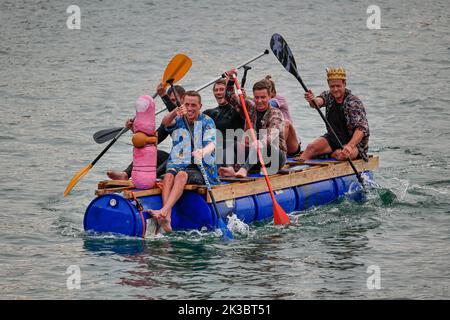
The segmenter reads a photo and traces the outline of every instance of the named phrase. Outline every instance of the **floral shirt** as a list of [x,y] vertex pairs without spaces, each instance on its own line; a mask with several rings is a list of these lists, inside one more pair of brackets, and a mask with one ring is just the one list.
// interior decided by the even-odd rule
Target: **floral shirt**
[[[210,143],[216,144],[216,130],[214,122],[211,118],[204,114],[200,114],[194,125],[193,136],[194,134],[194,150],[192,150],[189,129],[186,127],[182,117],[176,116],[174,125],[166,128],[166,129],[172,136],[173,144],[167,164],[167,169],[173,168],[176,169],[184,169],[193,164],[191,152],[197,149],[206,147]],[[202,161],[210,183],[212,185],[219,184],[217,168],[215,164],[215,150],[211,154],[205,155]]]
[[[269,106],[261,120],[261,129],[266,129],[267,142],[279,146],[280,151],[287,152],[287,148],[284,135],[284,118],[282,113],[279,108],[274,108]],[[246,119],[238,97],[234,91],[234,81],[228,81],[227,87],[225,93],[225,98],[234,109],[238,111],[243,119]],[[245,102],[246,106],[252,126],[256,131],[257,110],[253,101],[247,99]],[[246,120],[244,130],[246,131],[250,128]],[[278,138],[278,141],[274,140]],[[261,141],[261,134],[260,139]]]
[[[369,131],[369,127],[364,106],[360,99],[357,96],[353,95],[349,89],[345,89],[345,97],[343,103],[344,113],[346,121],[346,126],[350,137],[352,137],[356,129],[360,129],[364,135],[362,139],[357,146],[359,154],[363,160],[368,161],[368,145],[370,132]],[[336,102],[333,96],[330,91],[324,91],[319,95],[324,101],[324,105],[326,108],[326,112],[327,116],[330,109]]]

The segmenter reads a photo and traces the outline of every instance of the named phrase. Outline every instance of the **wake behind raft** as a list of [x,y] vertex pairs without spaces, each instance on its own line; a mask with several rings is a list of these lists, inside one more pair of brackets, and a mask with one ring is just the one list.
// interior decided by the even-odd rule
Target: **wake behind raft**
[[[162,208],[161,189],[156,186],[156,151],[155,122],[155,105],[151,96],[141,96],[136,103],[136,117],[133,130],[133,159],[134,165],[131,180],[109,180],[99,182],[96,196],[87,207],[84,218],[84,229],[89,232],[119,234],[129,236],[143,237],[146,232],[147,221],[151,218],[147,210]],[[364,198],[363,192],[353,192],[359,184],[358,180],[348,162],[331,159],[306,161],[301,161],[295,158],[289,158],[284,168],[270,178],[277,202],[288,213],[305,210],[311,207],[328,204],[350,193],[353,200],[359,201]],[[213,186],[212,190],[220,214],[225,221],[234,213],[238,219],[248,224],[258,221],[273,219],[272,201],[263,175],[251,174],[248,178],[222,181],[220,185]],[[211,231],[217,227],[217,217],[205,185],[186,185],[184,193],[172,210],[171,226],[173,230],[200,230],[205,228]],[[374,170],[378,168],[379,160],[378,155],[370,155],[368,162],[357,160],[353,162],[358,171],[371,180]]]

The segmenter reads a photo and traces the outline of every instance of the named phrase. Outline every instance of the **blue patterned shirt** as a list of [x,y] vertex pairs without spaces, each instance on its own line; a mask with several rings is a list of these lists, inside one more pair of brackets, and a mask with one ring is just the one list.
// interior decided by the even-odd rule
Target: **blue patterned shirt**
[[[201,113],[195,122],[193,131],[194,137],[194,150],[191,150],[191,143],[189,129],[186,127],[182,117],[176,116],[174,125],[166,128],[166,129],[172,136],[173,144],[167,164],[167,169],[173,168],[176,169],[184,169],[192,164],[192,151],[205,147],[210,143],[216,144],[216,128],[213,120],[206,115]],[[204,156],[202,162],[211,185],[219,184],[217,168],[215,164],[215,150],[210,154]]]

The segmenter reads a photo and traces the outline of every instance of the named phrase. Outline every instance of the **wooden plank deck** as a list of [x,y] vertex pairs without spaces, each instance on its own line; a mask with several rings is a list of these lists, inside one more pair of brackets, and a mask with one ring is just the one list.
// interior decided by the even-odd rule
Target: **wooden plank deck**
[[[350,175],[354,173],[347,161],[333,163],[327,162],[328,166],[314,166],[300,171],[282,175],[278,174],[270,176],[270,180],[274,191],[290,187],[326,180],[336,177]],[[268,190],[265,179],[259,179],[254,181],[235,184],[216,186],[212,188],[213,193],[216,201],[222,201],[267,192]],[[355,160],[353,162],[358,171],[376,170],[379,164],[379,158],[376,154],[370,157],[368,162],[361,160]],[[209,194],[207,194],[207,202],[210,203],[211,201]]]
[[[312,166],[298,171],[290,172],[282,174],[278,174],[270,176],[270,180],[274,191],[290,187],[307,184],[353,174],[353,170],[347,161],[337,162],[317,162],[309,161],[305,162],[298,161],[290,163],[298,165],[307,164]],[[216,201],[223,201],[261,193],[269,192],[264,178],[256,178],[249,181],[244,180],[238,182],[211,187]],[[132,195],[133,183],[129,180],[108,180],[99,182],[95,195],[100,195],[113,192],[123,192],[124,198],[131,199]],[[361,160],[352,161],[359,172],[366,171],[371,171],[377,169],[379,165],[379,159],[378,155],[370,155],[368,163]],[[212,202],[205,185],[186,185],[184,189],[197,192],[205,196],[208,203]],[[161,189],[157,187],[152,189],[144,190],[135,192],[135,197],[140,197],[161,194]]]

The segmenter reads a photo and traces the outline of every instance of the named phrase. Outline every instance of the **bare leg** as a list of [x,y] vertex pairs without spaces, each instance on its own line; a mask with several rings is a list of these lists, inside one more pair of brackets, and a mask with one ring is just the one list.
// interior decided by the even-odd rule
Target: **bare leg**
[[[152,214],[156,217],[157,221],[166,232],[172,232],[171,223],[171,209],[182,195],[186,184],[188,179],[187,172],[181,171],[177,173],[174,179],[174,182],[167,199],[162,209],[158,210],[151,210]],[[163,187],[163,193],[167,187],[165,184]]]
[[316,156],[323,154],[331,153],[332,151],[331,147],[329,145],[327,140],[324,137],[320,137],[316,139],[311,143],[310,143],[300,157],[301,160],[308,160],[313,158]]
[[166,204],[170,193],[173,187],[175,179],[174,175],[169,173],[166,173],[163,179],[162,198],[163,207]]
[[107,175],[110,179],[115,180],[128,180],[129,178],[127,173],[123,171],[107,171]]
[[159,230],[161,226],[158,218],[161,216],[162,212],[161,210],[163,209],[165,204],[166,204],[171,191],[172,190],[175,178],[173,174],[167,173],[166,173],[163,179],[162,184],[162,196],[161,194],[163,207],[159,210],[149,210],[149,212],[156,223],[156,226],[155,235],[159,233]]
[[234,177],[236,175],[235,171],[233,167],[220,167],[218,171],[219,175],[223,177]]
[[[340,161],[344,161],[348,159],[341,153],[342,149],[337,149],[339,150],[336,150],[330,155]],[[353,160],[357,158],[359,154],[359,152],[357,148],[355,148],[353,152],[350,155],[350,160]]]
[[285,123],[285,132],[284,130],[287,147],[287,153],[289,154],[293,154],[298,151],[299,141],[295,129],[290,121],[286,120]]
[[247,170],[245,168],[241,168],[236,172],[235,176],[238,177],[247,177]]

